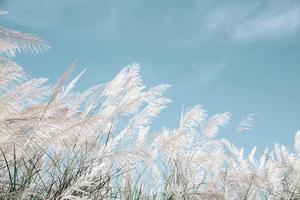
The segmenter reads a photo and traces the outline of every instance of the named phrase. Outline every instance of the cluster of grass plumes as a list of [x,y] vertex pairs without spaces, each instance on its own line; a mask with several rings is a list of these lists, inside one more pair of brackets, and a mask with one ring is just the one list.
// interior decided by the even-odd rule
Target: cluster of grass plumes
[[[227,141],[216,137],[219,130],[229,122],[231,116],[229,112],[208,116],[202,106],[197,105],[183,112],[177,128],[173,129],[164,128],[158,132],[151,132],[150,126],[152,121],[171,101],[162,95],[169,86],[164,84],[147,89],[142,83],[139,73],[139,66],[135,64],[126,67],[111,81],[106,84],[96,86],[82,92],[74,92],[74,86],[84,71],[70,81],[72,66],[65,72],[55,85],[47,85],[44,78],[30,78],[23,69],[11,60],[15,52],[44,50],[48,46],[40,39],[34,39],[33,36],[14,32],[7,29],[0,29],[0,51],[2,55],[0,63],[0,199],[34,199],[38,200],[51,199],[69,200],[86,199],[199,199],[203,200],[224,199],[300,199],[300,132],[296,133],[294,152],[289,152],[284,146],[275,145],[273,150],[264,152],[258,160],[255,155],[255,147],[248,157],[243,155],[243,150],[236,147]],[[239,132],[251,127],[253,114],[245,117],[238,127]]]

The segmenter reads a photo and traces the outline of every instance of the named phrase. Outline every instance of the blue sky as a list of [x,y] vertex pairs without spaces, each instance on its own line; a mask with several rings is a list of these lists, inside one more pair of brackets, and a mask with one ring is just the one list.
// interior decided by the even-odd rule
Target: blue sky
[[[294,132],[300,128],[300,12],[300,2],[296,0],[230,0],[226,1],[214,0],[162,0],[158,1],[138,0],[25,0],[0,0],[0,9],[6,10],[10,13],[0,18],[1,26],[38,35],[46,39],[52,48],[49,52],[36,56],[27,56],[19,55],[14,59],[34,76],[47,76],[53,83],[74,60],[79,59],[77,71],[87,68],[88,70],[79,83],[78,89],[82,90],[99,83],[103,83],[109,80],[126,65],[136,62],[141,63],[141,72],[145,85],[152,86],[163,82],[172,85],[167,94],[173,101],[156,122],[154,128],[159,129],[162,125],[173,127],[177,125],[182,108],[187,108],[200,103],[211,114],[230,111],[233,115],[230,125],[221,131],[220,136],[227,138],[239,146],[251,147],[257,145],[260,150],[277,142],[292,147]],[[255,119],[255,126],[253,130],[240,134],[235,133],[235,127],[244,114],[258,113]]]

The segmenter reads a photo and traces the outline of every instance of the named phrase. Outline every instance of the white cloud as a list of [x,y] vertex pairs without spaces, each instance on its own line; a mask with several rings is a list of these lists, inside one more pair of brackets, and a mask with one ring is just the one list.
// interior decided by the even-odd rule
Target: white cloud
[[121,0],[112,1],[108,0],[90,0],[86,1],[78,0],[47,0],[43,1],[37,0],[29,0],[25,1],[13,0],[6,0],[3,7],[10,12],[8,19],[23,25],[36,27],[46,29],[58,29],[71,39],[73,35],[75,40],[83,36],[85,40],[100,40],[104,41],[115,40],[140,41],[151,44],[156,43],[168,46],[194,45],[216,43],[221,41],[232,42],[236,42],[253,41],[278,38],[299,31],[300,23],[300,2],[292,0],[275,0],[231,1],[205,0],[192,0],[186,4],[177,1],[166,3],[130,0],[125,3]]
[[287,34],[292,33],[299,30],[300,24],[300,8],[296,6],[296,8],[285,10],[278,13],[274,13],[270,11],[268,11],[272,13],[263,13],[260,15],[246,20],[241,24],[237,26],[234,32],[234,36],[238,39],[251,41],[255,40],[264,39],[273,39]]
[[66,3],[65,1],[55,0],[48,1],[32,0],[25,1],[11,0],[4,0],[2,5],[9,13],[6,18],[16,23],[23,25],[37,28],[50,29],[54,29],[58,27],[63,16],[63,10]]
[[185,70],[181,72],[178,75],[180,78],[176,81],[178,85],[177,89],[180,90],[195,90],[195,88],[204,88],[208,86],[217,80],[220,76],[224,70],[226,70],[227,65],[223,62],[215,63],[206,63],[198,61],[196,61],[188,63],[188,71]]
[[202,86],[206,86],[213,82],[221,72],[225,69],[226,65],[224,64],[219,63],[217,64],[203,64],[199,66],[194,66],[195,74],[196,75],[198,76],[198,84]]
[[195,24],[197,28],[190,40],[190,44],[208,43],[223,42],[240,43],[245,41],[250,42],[265,40],[281,39],[290,34],[298,33],[300,29],[300,1],[288,0],[283,1],[277,0],[254,0],[252,1],[227,1],[219,4],[218,1],[213,1],[203,10],[203,3],[199,3],[198,8],[193,10],[194,14],[191,14],[197,22]]

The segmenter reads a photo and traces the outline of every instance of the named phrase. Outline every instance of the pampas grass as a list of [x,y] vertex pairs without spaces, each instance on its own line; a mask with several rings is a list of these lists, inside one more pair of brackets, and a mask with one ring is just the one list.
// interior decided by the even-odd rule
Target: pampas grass
[[[143,85],[139,72],[140,68],[138,64],[127,65],[116,77],[106,84],[96,86],[82,92],[74,92],[74,87],[84,71],[74,78],[70,79],[74,66],[69,67],[55,85],[49,85],[46,78],[31,78],[24,69],[11,60],[16,52],[35,53],[49,49],[48,45],[40,38],[2,28],[0,32],[0,51],[2,56],[0,63],[0,199],[33,199],[37,200],[52,199],[68,200],[91,199],[183,199],[191,200],[198,199],[245,199],[300,199],[300,135],[298,130],[295,137],[294,152],[290,152],[282,145],[276,144],[273,150],[266,149],[261,156],[255,155],[256,148],[248,155],[228,141],[217,137],[218,131],[230,121],[231,114],[227,112],[209,117],[203,107],[198,105],[183,111],[177,128],[164,128],[158,132],[151,132],[151,123],[171,101],[163,95],[169,86],[164,84],[149,88]],[[239,130],[248,130],[252,125],[252,114],[244,119]]]

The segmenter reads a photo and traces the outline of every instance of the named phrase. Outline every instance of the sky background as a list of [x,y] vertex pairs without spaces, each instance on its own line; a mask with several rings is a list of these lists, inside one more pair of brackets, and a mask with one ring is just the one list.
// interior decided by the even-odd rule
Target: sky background
[[[231,124],[221,130],[220,136],[228,139],[240,147],[244,146],[248,150],[256,144],[260,152],[267,146],[271,147],[275,143],[280,143],[292,148],[294,134],[300,127],[300,1],[296,0],[189,0],[152,0],[42,0],[0,0],[0,9],[8,11],[8,15],[0,17],[1,26],[38,35],[46,39],[52,48],[49,52],[35,56],[16,55],[16,61],[34,76],[48,77],[52,84],[75,59],[79,60],[76,73],[87,67],[88,70],[79,82],[78,90],[86,89],[91,86],[109,81],[126,65],[137,62],[141,64],[141,74],[146,85],[153,86],[164,82],[172,86],[165,95],[173,101],[155,122],[154,129],[159,130],[162,126],[176,127],[183,107],[188,108],[200,103],[211,114],[228,111],[232,112]],[[255,126],[251,131],[237,134],[235,128],[242,116],[249,113],[256,113]]]

